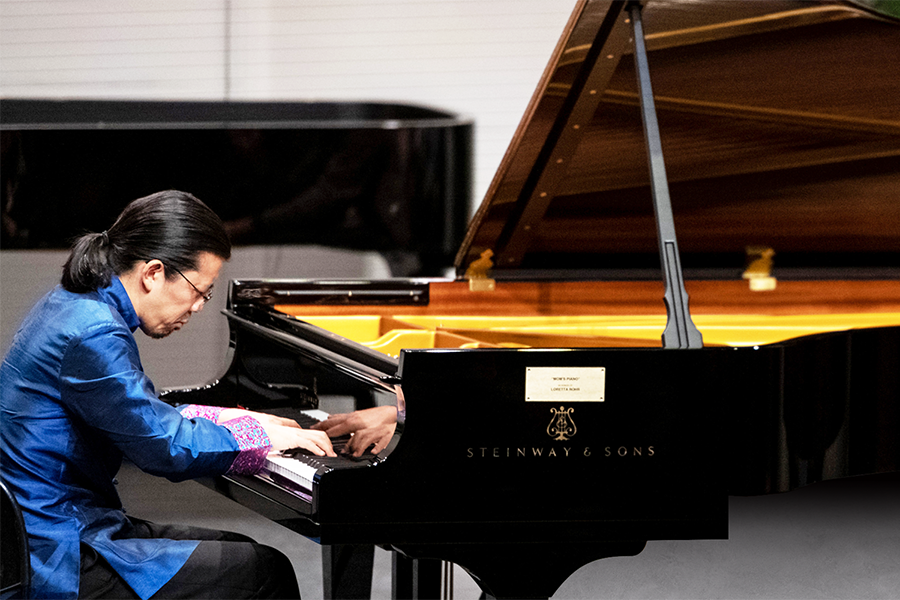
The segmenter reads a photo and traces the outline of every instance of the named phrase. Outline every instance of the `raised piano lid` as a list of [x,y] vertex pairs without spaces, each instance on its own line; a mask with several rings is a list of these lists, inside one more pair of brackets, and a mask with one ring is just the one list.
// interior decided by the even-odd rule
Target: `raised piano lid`
[[[686,279],[741,279],[749,246],[774,250],[773,275],[779,279],[898,278],[900,269],[900,62],[889,59],[890,50],[900,47],[900,20],[881,10],[885,4],[870,0],[855,3],[786,1],[738,2],[731,0],[651,0],[645,4],[642,18],[678,240]],[[629,22],[623,2],[581,1],[572,16],[455,260],[459,277],[488,249],[491,253],[493,279],[550,276],[659,279],[659,261]]]

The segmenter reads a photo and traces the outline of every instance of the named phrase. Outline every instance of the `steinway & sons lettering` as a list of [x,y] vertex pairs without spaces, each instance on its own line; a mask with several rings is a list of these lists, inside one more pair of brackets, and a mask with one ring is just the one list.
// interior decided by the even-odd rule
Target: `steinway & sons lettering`
[[652,446],[608,446],[597,449],[590,447],[469,447],[466,451],[467,458],[489,459],[526,458],[554,458],[591,457],[614,458],[618,457],[651,458],[656,456],[656,448]]

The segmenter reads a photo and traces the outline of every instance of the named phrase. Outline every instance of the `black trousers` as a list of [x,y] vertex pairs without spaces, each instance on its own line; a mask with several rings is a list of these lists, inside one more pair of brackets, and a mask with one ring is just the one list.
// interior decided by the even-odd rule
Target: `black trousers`
[[[184,565],[152,598],[157,599],[216,599],[263,598],[300,599],[296,577],[289,559],[276,549],[256,543],[250,538],[241,534],[181,525],[162,525],[131,518],[139,537],[200,540],[200,543]],[[109,565],[106,560],[90,547],[82,543],[79,598],[137,599],[137,595]]]

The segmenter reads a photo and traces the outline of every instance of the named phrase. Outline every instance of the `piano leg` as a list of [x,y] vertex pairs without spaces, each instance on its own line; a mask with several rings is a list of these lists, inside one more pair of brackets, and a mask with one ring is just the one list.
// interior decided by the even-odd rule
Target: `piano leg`
[[408,600],[435,599],[441,597],[441,573],[442,561],[433,559],[419,559],[411,558],[395,550],[392,554],[392,599],[397,600]]
[[351,599],[367,599],[371,597],[371,593],[374,553],[374,545],[322,545],[323,582],[323,597],[328,600]]

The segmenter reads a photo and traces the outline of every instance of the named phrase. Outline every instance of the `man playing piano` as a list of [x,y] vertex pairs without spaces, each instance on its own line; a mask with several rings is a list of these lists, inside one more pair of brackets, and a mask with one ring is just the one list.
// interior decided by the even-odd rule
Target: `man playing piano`
[[180,598],[300,597],[290,562],[283,554],[239,534],[182,526],[158,525],[126,515],[117,494],[115,477],[124,456],[148,473],[176,480],[227,473],[251,473],[260,468],[268,451],[300,447],[319,455],[335,455],[325,432],[301,429],[295,422],[248,411],[197,406],[173,407],[161,401],[142,368],[133,334],[137,328],[156,339],[178,330],[208,301],[223,262],[230,258],[230,243],[219,218],[202,202],[185,192],[165,191],[131,202],[107,232],[87,234],[77,240],[63,269],[62,282],[34,307],[19,330],[0,369],[0,455],[3,477],[23,507],[31,554],[33,597]]

